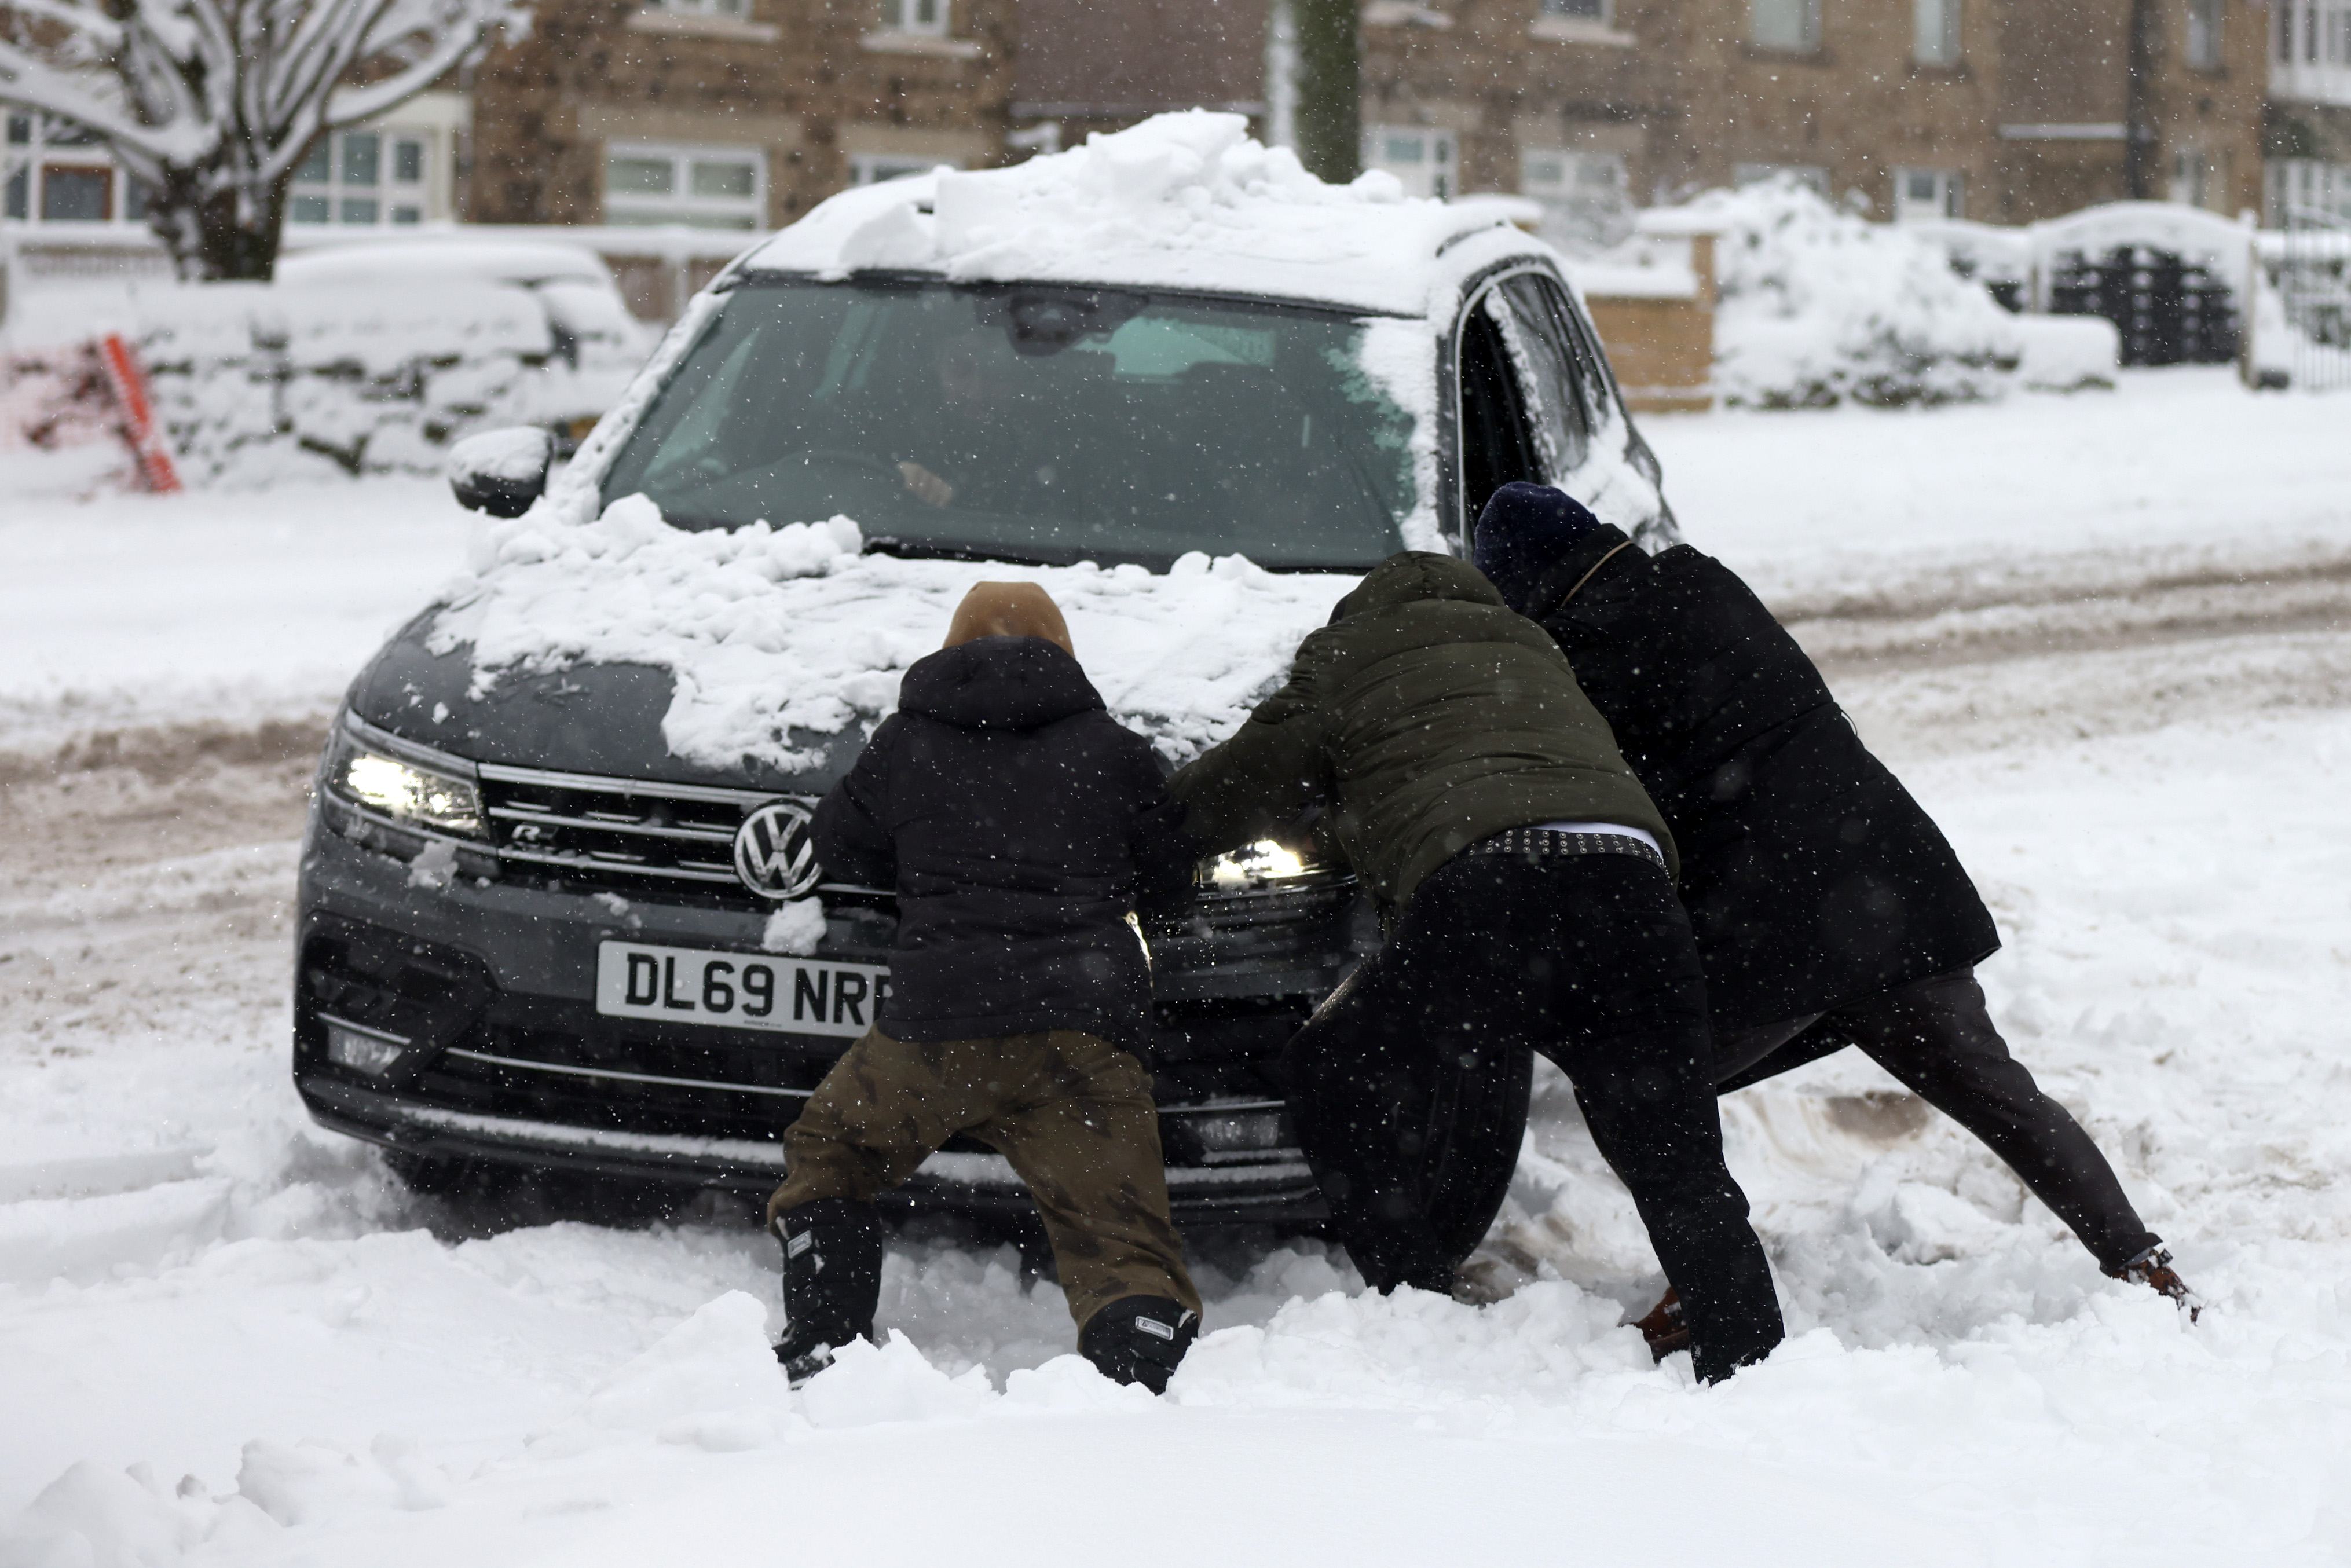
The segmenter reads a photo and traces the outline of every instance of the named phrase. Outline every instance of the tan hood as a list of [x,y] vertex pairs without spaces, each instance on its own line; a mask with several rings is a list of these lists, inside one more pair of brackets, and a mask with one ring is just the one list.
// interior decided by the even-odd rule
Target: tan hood
[[943,647],[951,648],[982,638],[1001,636],[1042,638],[1075,656],[1067,623],[1055,602],[1042,588],[1031,582],[981,581],[972,587],[957,607]]

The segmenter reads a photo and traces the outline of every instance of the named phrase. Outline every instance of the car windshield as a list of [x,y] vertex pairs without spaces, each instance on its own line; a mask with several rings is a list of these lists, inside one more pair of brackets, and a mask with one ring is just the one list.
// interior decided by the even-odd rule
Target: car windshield
[[904,554],[1165,566],[1185,552],[1241,553],[1270,568],[1362,570],[1401,548],[1401,524],[1415,504],[1409,417],[1366,376],[1358,357],[1365,324],[1344,314],[1272,305],[1044,287],[756,282],[734,291],[659,392],[604,477],[604,502],[642,491],[680,528],[854,517],[872,547]]

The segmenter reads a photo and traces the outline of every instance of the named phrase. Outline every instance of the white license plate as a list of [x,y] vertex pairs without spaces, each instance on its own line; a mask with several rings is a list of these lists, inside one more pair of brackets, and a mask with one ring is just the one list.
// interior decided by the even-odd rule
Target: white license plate
[[607,941],[600,945],[596,1004],[599,1014],[734,1028],[855,1038],[867,1031],[889,989],[889,970],[884,967]]

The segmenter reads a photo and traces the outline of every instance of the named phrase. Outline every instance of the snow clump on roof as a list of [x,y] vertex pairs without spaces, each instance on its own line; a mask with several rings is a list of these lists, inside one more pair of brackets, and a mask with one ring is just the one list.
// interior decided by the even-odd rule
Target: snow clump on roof
[[1374,170],[1344,185],[1329,184],[1305,170],[1290,149],[1265,147],[1249,137],[1244,116],[1196,110],[1156,116],[1125,131],[1091,136],[1083,145],[1005,169],[935,173],[853,190],[832,198],[745,258],[745,267],[840,278],[862,271],[916,271],[964,281],[1004,280],[1185,287],[1326,301],[1407,315],[1428,308],[1429,267],[1447,237],[1503,224],[1496,211],[1407,197],[1394,176]]

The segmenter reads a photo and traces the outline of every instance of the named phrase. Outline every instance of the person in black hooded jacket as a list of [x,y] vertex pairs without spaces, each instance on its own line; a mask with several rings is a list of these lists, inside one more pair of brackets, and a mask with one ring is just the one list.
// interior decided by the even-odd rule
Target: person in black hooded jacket
[[813,825],[819,857],[834,878],[897,889],[900,922],[889,989],[872,1029],[836,1063],[786,1135],[788,1173],[767,1212],[784,1246],[788,1335],[776,1353],[800,1382],[852,1338],[870,1338],[878,1296],[883,1235],[872,1201],[957,1133],[998,1148],[1019,1173],[1040,1207],[1084,1354],[1109,1375],[1161,1391],[1196,1331],[1200,1308],[1171,1219],[1150,1079],[1138,1059],[1147,1046],[1151,987],[1147,959],[1129,913],[1178,896],[1190,883],[1193,852],[1149,744],[1112,719],[1075,657],[1058,607],[1033,583],[980,583],[959,606],[945,647],[906,671],[897,712],[879,726],[855,766],[820,804]]
[[[1867,750],[1811,660],[1735,573],[1687,545],[1650,557],[1561,490],[1514,482],[1490,497],[1476,527],[1475,560],[1511,606],[1552,632],[1670,828],[1682,857],[1682,891],[1704,968],[1719,1092],[1728,1092],[1853,1045],[1984,1142],[2077,1235],[2107,1274],[2143,1281],[2184,1302],[2188,1291],[2088,1134],[2007,1051],[1971,971],[2000,945],[1994,923],[1943,834],[1889,770]],[[1655,1343],[1678,1341],[1672,1298],[1642,1323]]]

